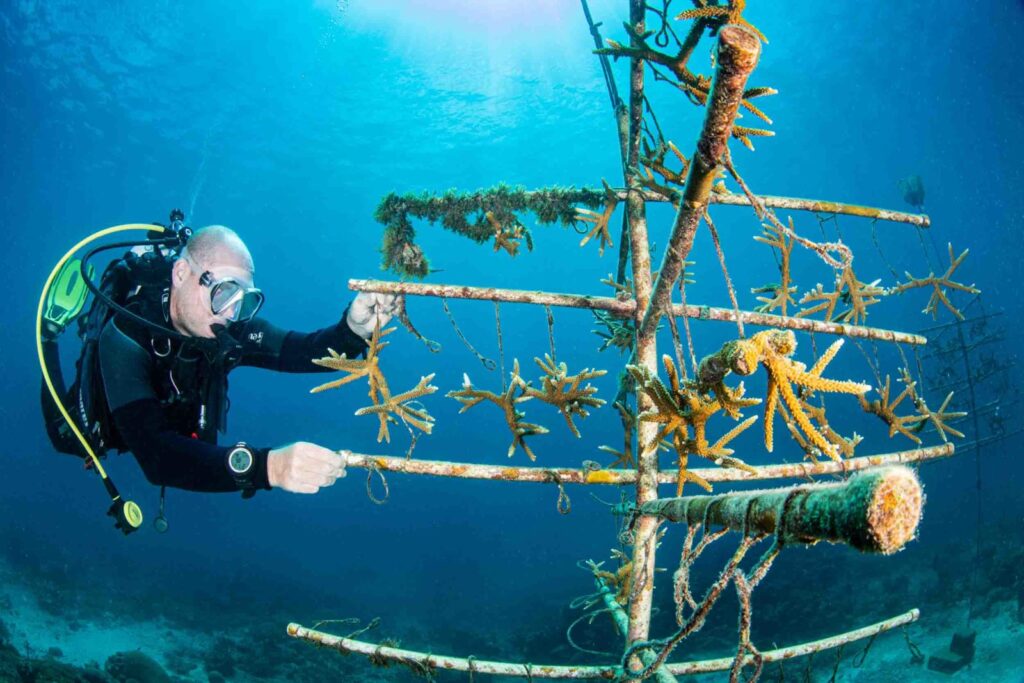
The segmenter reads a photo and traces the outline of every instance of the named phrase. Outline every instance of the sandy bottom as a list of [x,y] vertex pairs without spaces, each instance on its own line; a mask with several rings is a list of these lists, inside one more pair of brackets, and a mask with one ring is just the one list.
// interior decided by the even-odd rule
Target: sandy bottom
[[[181,651],[202,652],[214,645],[211,634],[174,628],[163,619],[128,621],[120,614],[116,621],[102,617],[65,623],[54,618],[42,605],[36,588],[8,566],[0,562],[0,615],[9,630],[9,641],[24,655],[43,658],[50,650],[59,661],[78,666],[103,663],[115,652],[140,650],[164,666],[179,681],[209,681],[207,674],[198,658],[192,671],[182,671]],[[1024,626],[1018,619],[1016,600],[993,604],[984,618],[976,618],[971,626],[978,632],[974,663],[951,677],[910,663],[911,655],[900,628],[877,638],[860,668],[852,665],[868,641],[848,645],[834,679],[838,682],[878,683],[893,681],[966,681],[982,683],[1024,683]],[[948,647],[952,633],[962,626],[963,607],[934,612],[922,605],[922,618],[910,627],[910,638],[927,655],[939,652]],[[349,672],[336,680],[415,680],[409,671],[375,669],[352,656],[341,660],[360,672]],[[762,681],[805,681],[807,658],[787,662],[782,672],[777,664],[767,664]],[[830,681],[837,651],[833,650],[815,656],[811,681]],[[297,671],[278,677],[253,677],[240,670],[226,680],[238,681],[308,680],[305,676],[296,677]],[[727,681],[727,673],[688,678],[695,681]],[[340,659],[330,652],[318,652],[310,647],[308,657]],[[463,680],[465,675],[440,674],[440,680]],[[282,624],[281,640],[288,640]]]

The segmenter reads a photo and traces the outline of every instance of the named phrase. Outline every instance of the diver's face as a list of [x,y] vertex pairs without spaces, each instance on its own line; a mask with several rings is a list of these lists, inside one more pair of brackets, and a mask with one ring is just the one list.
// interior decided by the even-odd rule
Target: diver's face
[[200,281],[204,272],[209,272],[213,282],[226,278],[232,278],[245,287],[253,287],[253,273],[242,260],[227,253],[211,259],[209,263],[198,264],[191,257],[179,259],[172,269],[172,285],[170,305],[171,321],[177,331],[190,336],[209,338],[215,337],[212,325],[228,326],[234,316],[231,308],[214,315],[211,300],[211,288]]

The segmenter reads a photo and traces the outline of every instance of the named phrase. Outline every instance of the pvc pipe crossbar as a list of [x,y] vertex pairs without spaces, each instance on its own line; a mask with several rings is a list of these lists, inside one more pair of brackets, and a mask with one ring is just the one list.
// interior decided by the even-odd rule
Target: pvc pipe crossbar
[[[347,284],[350,290],[357,291],[504,302],[607,311],[621,318],[634,318],[636,306],[635,300],[541,291],[361,279],[350,279]],[[927,339],[921,335],[869,327],[747,311],[739,311],[739,319],[745,324],[788,329],[916,345],[926,345]],[[670,309],[673,316],[724,322],[735,322],[738,314],[732,309],[698,305],[673,304]]]
[[[610,469],[519,467],[415,459],[402,457],[349,453],[346,466],[351,467],[409,474],[484,480],[595,485],[627,485],[636,483],[637,473],[636,469]],[[918,463],[951,456],[956,449],[952,443],[942,445],[896,452],[856,457],[840,461],[824,460],[817,462],[783,463],[754,467],[754,472],[722,467],[696,468],[689,470],[711,483],[752,481],[793,478],[809,479],[815,476],[848,473],[886,465]],[[675,484],[678,478],[678,470],[661,470],[658,475],[658,484]]]
[[[553,679],[614,679],[619,673],[618,665],[575,666],[535,665],[443,656],[396,648],[346,638],[307,628],[297,623],[290,623],[286,629],[289,636],[343,652],[376,657],[394,662],[411,662],[423,667],[484,674]],[[791,659],[831,649],[877,635],[916,621],[920,615],[918,608],[865,627],[817,640],[762,652],[763,662],[768,663]],[[667,664],[665,668],[672,674],[677,676],[726,671],[732,667],[733,657]]]
[[[808,199],[768,195],[756,195],[765,207],[819,213],[847,215],[914,225],[925,228],[930,227],[930,217],[924,214],[917,214],[826,200]],[[715,204],[737,206],[750,206],[750,199],[743,193],[712,193],[709,197],[709,204]],[[671,201],[661,194],[650,190],[643,190],[643,199],[648,202],[666,202]],[[623,189],[613,189],[620,200],[626,198],[628,192]]]

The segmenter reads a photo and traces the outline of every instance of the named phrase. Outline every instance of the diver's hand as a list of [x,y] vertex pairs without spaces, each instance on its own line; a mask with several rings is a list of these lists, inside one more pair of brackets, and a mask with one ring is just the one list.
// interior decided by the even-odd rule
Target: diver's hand
[[317,493],[319,489],[334,484],[337,479],[346,476],[346,450],[339,453],[308,442],[297,442],[268,452],[267,471],[269,484],[274,488],[278,488],[295,493]]
[[399,296],[392,294],[363,292],[359,292],[349,307],[346,321],[351,330],[365,339],[370,339],[378,319],[382,328],[387,324],[396,313],[401,302]]

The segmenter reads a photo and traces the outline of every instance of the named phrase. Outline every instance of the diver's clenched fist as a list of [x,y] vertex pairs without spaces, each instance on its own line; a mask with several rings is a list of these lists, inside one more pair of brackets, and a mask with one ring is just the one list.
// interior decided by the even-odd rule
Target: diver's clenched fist
[[370,339],[377,323],[383,328],[399,310],[403,302],[400,295],[381,293],[359,292],[352,302],[348,309],[346,321],[351,330],[365,339]]
[[316,493],[321,488],[333,485],[337,479],[346,476],[347,451],[336,452],[312,443],[304,442],[298,442],[269,451],[267,461],[267,471],[269,484],[274,488],[278,488],[295,493]]

